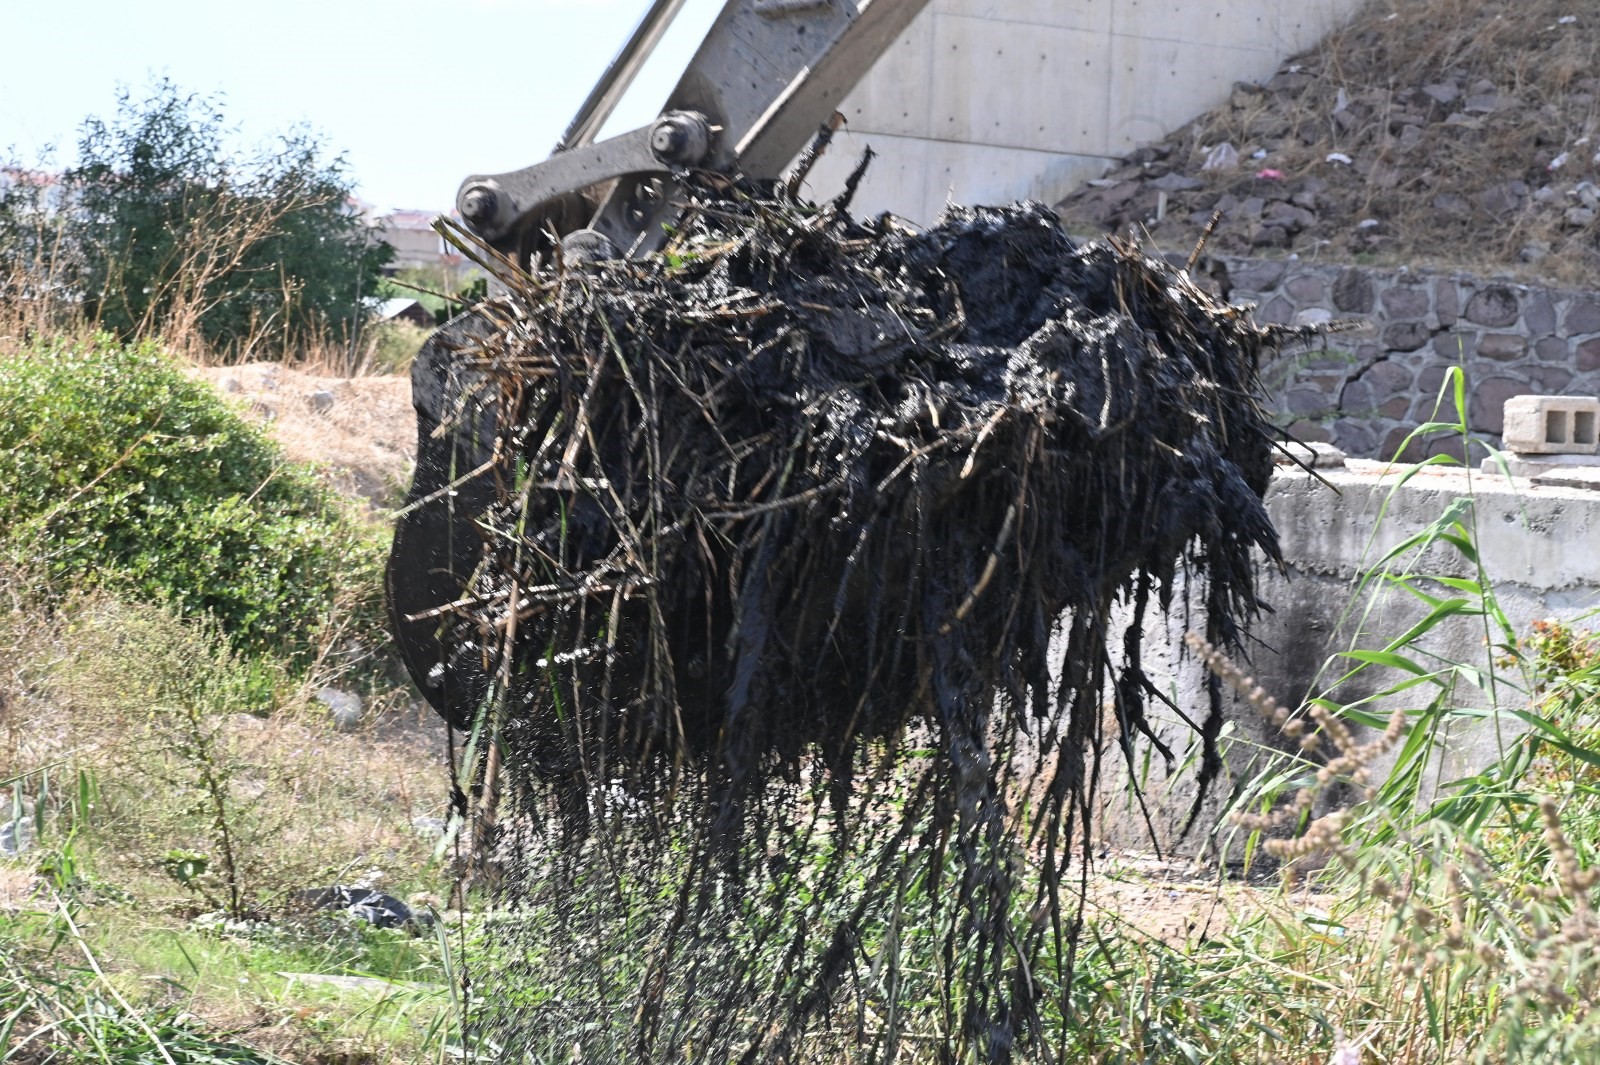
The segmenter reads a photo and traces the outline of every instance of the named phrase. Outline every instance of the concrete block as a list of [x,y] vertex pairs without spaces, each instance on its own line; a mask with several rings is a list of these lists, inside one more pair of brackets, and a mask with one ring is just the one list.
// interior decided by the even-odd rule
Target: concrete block
[[1314,469],[1343,469],[1346,464],[1346,453],[1331,443],[1292,440],[1285,443],[1273,456],[1275,465]]
[[1277,50],[1279,34],[1279,13],[1275,5],[1265,2],[1228,2],[1224,0],[1121,0],[1113,6],[1112,32],[1119,35],[1137,35],[1192,44],[1215,45]]
[[1600,466],[1589,465],[1558,468],[1534,477],[1533,483],[1540,486],[1574,488],[1592,491],[1600,491]]
[[1276,0],[1277,13],[1275,46],[1285,55],[1291,55],[1314,46],[1329,33],[1345,25],[1360,6],[1359,0],[1318,0],[1311,2],[1304,0]]
[[1111,39],[1111,64],[1108,145],[1113,152],[1125,152],[1140,144],[1160,141],[1173,129],[1228,99],[1235,80],[1258,81],[1271,76],[1278,64],[1277,54],[1267,50],[1147,37],[1114,35]]
[[1600,397],[1519,395],[1509,398],[1504,405],[1504,443],[1509,450],[1524,454],[1567,454],[1594,455],[1600,447]]
[[859,132],[886,133],[902,136],[929,137],[932,133],[930,102],[934,58],[934,19],[929,11],[918,16],[891,48],[885,52],[840,105],[849,127]]
[[810,173],[803,193],[818,203],[842,191],[844,181],[868,145],[877,153],[850,209],[856,217],[869,217],[887,210],[921,227],[933,224],[951,197],[963,203],[999,204],[1027,198],[1054,204],[1084,181],[1104,173],[1116,161],[1105,157],[1092,157],[934,141],[877,132],[863,132],[848,127],[840,133]]
[[934,22],[933,69],[937,71],[931,87],[931,135],[936,139],[983,145],[1070,153],[1105,155],[1110,75],[1105,36],[1088,31],[1014,22],[998,22],[953,15],[938,15]]
[[954,143],[932,143],[927,154],[927,222],[931,222],[948,200],[968,204],[998,204],[1020,199],[1038,199],[1049,204],[1058,200],[1087,175],[1103,172],[1104,160],[1021,149]]
[[[928,176],[929,158],[935,142],[920,138],[858,131],[847,126],[835,138],[811,171],[805,184],[804,194],[819,202],[837,195],[843,190],[844,181],[859,161],[864,150],[870,146],[877,154],[868,169],[850,209],[856,217],[866,217],[889,211],[922,226],[933,222],[932,212],[928,211],[930,197]],[[937,201],[943,203],[942,186]]]
[[[1033,199],[1052,205],[1058,203],[1084,182],[1105,173],[1107,169],[1115,166],[1117,161],[1106,157],[1064,154],[1055,156],[1034,173],[1008,176],[1007,187],[1023,190],[1012,199]],[[995,202],[992,197],[987,202]]]
[[1594,456],[1575,454],[1526,454],[1503,451],[1499,457],[1489,456],[1480,461],[1480,473],[1526,479],[1537,484],[1546,485],[1552,483],[1544,480],[1545,476],[1553,474],[1558,476],[1594,468]]
[[961,15],[989,20],[1092,31],[1105,34],[1111,32],[1113,4],[1105,0],[939,0],[932,9],[941,14]]

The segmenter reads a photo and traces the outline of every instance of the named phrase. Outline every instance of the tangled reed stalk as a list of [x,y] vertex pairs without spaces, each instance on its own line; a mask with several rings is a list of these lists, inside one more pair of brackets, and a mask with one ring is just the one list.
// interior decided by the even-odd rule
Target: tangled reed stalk
[[[1048,1059],[1051,1026],[1066,1019],[1076,927],[1062,883],[1079,844],[1088,844],[1103,743],[1170,749],[1145,716],[1159,692],[1141,668],[1145,622],[1156,611],[1195,610],[1211,643],[1232,648],[1257,610],[1254,551],[1278,559],[1276,536],[1263,506],[1276,434],[1257,402],[1256,365],[1295,331],[1260,326],[1123,240],[1076,245],[1042,205],[952,209],[926,233],[744,184],[695,187],[687,216],[660,255],[523,272],[490,261],[507,291],[480,310],[486,325],[456,359],[463,400],[449,429],[472,436],[495,485],[466,594],[434,611],[451,656],[442,668],[473,709],[460,722],[498,750],[509,786],[499,844],[503,883],[473,958],[480,1035],[505,1054],[561,1053],[582,1061],[889,1060],[907,1043],[1003,1062],[1021,1045]],[[1202,791],[1220,769],[1221,688],[1214,682],[1192,721],[1203,747]]]

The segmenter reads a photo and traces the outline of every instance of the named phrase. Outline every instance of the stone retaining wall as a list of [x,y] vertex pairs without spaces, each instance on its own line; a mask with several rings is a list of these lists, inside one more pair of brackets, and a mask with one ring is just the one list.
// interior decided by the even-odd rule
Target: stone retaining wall
[[[1282,419],[1300,439],[1331,442],[1352,456],[1392,459],[1413,427],[1430,419],[1447,368],[1462,362],[1467,370],[1469,424],[1474,431],[1499,442],[1504,400],[1517,394],[1600,395],[1600,293],[1560,290],[1491,279],[1291,261],[1220,257],[1210,261],[1208,274],[1232,303],[1255,302],[1257,320],[1278,323],[1326,321],[1330,318],[1361,318],[1370,324],[1362,332],[1331,335],[1314,350],[1291,354],[1264,369],[1264,377]],[[1437,440],[1400,456],[1413,461],[1432,451],[1457,450],[1458,441]],[[1440,420],[1455,419],[1448,402]]]

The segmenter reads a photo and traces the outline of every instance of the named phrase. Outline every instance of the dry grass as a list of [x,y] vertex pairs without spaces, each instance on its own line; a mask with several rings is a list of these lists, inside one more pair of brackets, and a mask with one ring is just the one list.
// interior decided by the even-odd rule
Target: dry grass
[[[287,899],[291,891],[340,883],[363,883],[414,901],[437,890],[432,839],[413,825],[413,818],[443,816],[447,786],[443,723],[402,689],[367,671],[365,721],[353,731],[337,731],[313,693],[330,679],[349,689],[357,678],[340,666],[341,646],[330,647],[307,676],[274,678],[265,686],[202,627],[162,610],[89,594],[49,617],[15,597],[17,609],[0,612],[0,646],[7,667],[0,681],[0,778],[41,806],[46,827],[34,850],[17,862],[0,861],[0,921],[51,911],[60,892],[79,905],[84,944],[141,1008],[182,1008],[212,1032],[245,1031],[251,1043],[304,1062],[409,1060],[423,1029],[372,1012],[383,995],[287,985],[277,971],[363,973],[431,984],[438,979],[432,941],[376,933],[347,922],[308,922]],[[239,915],[274,922],[224,934],[203,932],[189,922],[197,914],[230,907],[209,781],[219,782],[239,889]],[[48,935],[26,942],[35,967],[69,980],[76,951],[48,951]],[[174,852],[205,854],[211,867],[188,885],[172,874]],[[412,1002],[428,1024],[446,1000],[442,987]],[[78,800],[79,780],[96,785],[87,809]]]
[[[327,331],[298,335],[289,343],[265,321],[246,340],[223,351],[207,344],[199,325],[208,306],[197,293],[193,299],[175,301],[166,317],[143,321],[138,336],[199,368],[219,368],[265,362],[289,366],[315,376],[343,379],[404,374],[428,332],[404,322],[375,322],[354,336]],[[7,264],[0,259],[0,358],[26,351],[40,338],[69,342],[89,340],[101,331],[99,321],[88,315],[49,261],[41,257],[32,262]],[[260,239],[260,233],[225,232],[207,244],[206,253],[214,257],[227,241]],[[196,286],[186,280],[185,291]]]
[[[142,879],[160,870],[162,855],[181,848],[217,855],[216,833],[202,778],[209,768],[220,780],[248,906],[269,909],[287,890],[335,882],[343,871],[381,869],[388,880],[407,883],[427,866],[432,847],[411,826],[413,817],[442,815],[445,790],[443,726],[401,688],[376,689],[360,729],[340,733],[312,694],[326,682],[333,663],[298,681],[262,674],[231,656],[205,627],[177,619],[160,607],[134,606],[91,595],[14,643],[19,715],[5,756],[17,772],[53,762],[97,775],[102,801],[93,828],[114,845],[101,853],[99,875]],[[199,901],[173,881],[171,898]],[[193,734],[184,715],[195,709],[201,735]]]

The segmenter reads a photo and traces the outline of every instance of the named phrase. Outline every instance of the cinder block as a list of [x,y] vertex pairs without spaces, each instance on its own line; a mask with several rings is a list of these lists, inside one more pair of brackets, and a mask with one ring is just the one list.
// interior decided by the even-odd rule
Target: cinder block
[[1573,454],[1592,455],[1600,451],[1600,397],[1519,395],[1505,401],[1503,439],[1506,449],[1523,454]]

